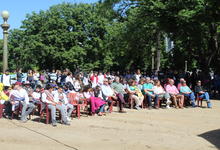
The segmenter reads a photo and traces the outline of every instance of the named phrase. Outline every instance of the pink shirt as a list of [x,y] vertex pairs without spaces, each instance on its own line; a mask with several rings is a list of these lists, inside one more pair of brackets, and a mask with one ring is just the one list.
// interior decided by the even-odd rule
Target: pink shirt
[[179,83],[178,83],[177,87],[179,91],[180,89],[182,85],[183,84]]
[[179,92],[175,85],[172,85],[172,86],[169,84],[168,84],[165,89],[166,89],[167,92],[171,94],[178,94]]

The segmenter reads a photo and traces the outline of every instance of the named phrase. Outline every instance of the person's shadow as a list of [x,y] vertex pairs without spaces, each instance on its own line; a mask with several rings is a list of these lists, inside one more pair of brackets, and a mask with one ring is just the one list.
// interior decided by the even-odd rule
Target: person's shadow
[[203,138],[210,142],[211,143],[220,150],[220,129],[215,130],[209,131],[199,135],[198,136]]

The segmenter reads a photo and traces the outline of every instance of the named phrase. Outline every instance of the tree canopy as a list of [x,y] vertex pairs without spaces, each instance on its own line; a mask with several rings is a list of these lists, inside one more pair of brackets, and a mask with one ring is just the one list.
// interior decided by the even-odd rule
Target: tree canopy
[[[170,0],[151,0],[147,1],[143,0],[106,0],[93,4],[80,4],[64,3],[56,5],[45,11],[35,12],[27,15],[20,29],[11,30],[9,36],[9,48],[10,60],[9,65],[11,69],[21,68],[30,69],[28,68],[50,69],[54,68],[61,69],[67,68],[85,70],[124,70],[140,68],[144,70],[151,69],[151,59],[154,52],[159,64],[158,68],[165,68],[184,69],[184,61],[188,61],[190,69],[197,68],[204,70],[211,68],[218,70],[220,56],[219,55],[220,50],[219,46],[220,20],[220,1],[216,0],[180,0],[176,1]],[[169,52],[165,52],[164,36],[170,37],[174,42],[174,48]],[[156,48],[156,51],[151,51]]]

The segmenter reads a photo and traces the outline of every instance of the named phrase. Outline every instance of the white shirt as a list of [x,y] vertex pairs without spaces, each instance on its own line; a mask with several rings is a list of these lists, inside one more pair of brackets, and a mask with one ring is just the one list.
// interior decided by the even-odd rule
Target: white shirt
[[140,80],[141,74],[136,74],[134,75],[137,82],[141,81]]
[[101,89],[104,95],[107,96],[113,96],[114,92],[110,86],[108,85],[104,85],[104,83],[101,87]]
[[67,76],[65,80],[65,84],[66,83],[70,82],[73,86],[74,82],[73,84],[73,78],[71,76]]
[[27,103],[25,104],[29,104],[29,99],[27,91],[25,89],[21,88],[20,90],[12,90],[10,93],[10,98],[13,99],[13,98],[17,99],[15,98],[20,99],[25,99],[23,100]]
[[153,89],[154,94],[158,94],[165,93],[165,92],[162,86],[157,87],[159,86],[154,86]]
[[32,95],[33,99],[38,100],[41,98],[41,93],[35,92],[33,92]]
[[10,75],[3,74],[2,76],[3,80],[2,78],[2,84],[3,82],[4,86],[11,86],[10,79]]
[[77,80],[76,80],[73,85],[76,91],[79,91],[81,89],[80,82]]
[[88,78],[84,77],[83,80],[83,84],[86,85],[84,86],[89,85],[89,83]]
[[98,75],[98,82],[101,86],[103,83],[104,79],[104,75],[100,74],[102,75]]
[[52,104],[52,102],[51,101],[47,99],[47,95],[44,93],[42,93],[42,102],[50,104]]
[[[57,104],[59,102],[63,102],[65,104],[69,103],[68,102],[67,98],[65,93],[60,93],[57,91],[53,91],[53,93],[52,93],[54,97],[54,100]],[[61,95],[63,98],[64,99],[61,99]]]
[[33,80],[38,81],[39,79],[39,75],[40,77],[39,73],[34,73],[33,76]]
[[57,79],[57,74],[55,73],[50,73],[49,75],[51,80],[56,81]]

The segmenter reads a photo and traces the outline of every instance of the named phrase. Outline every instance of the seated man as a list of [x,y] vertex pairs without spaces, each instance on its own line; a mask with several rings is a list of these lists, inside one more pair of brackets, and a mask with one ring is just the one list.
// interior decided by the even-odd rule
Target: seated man
[[192,107],[196,107],[195,102],[195,96],[191,89],[186,85],[186,81],[184,81],[183,80],[182,85],[180,88],[180,93],[182,94],[186,97],[190,99]]
[[211,101],[210,103],[209,93],[205,91],[203,87],[201,85],[201,81],[197,81],[197,85],[195,87],[195,92],[197,95],[198,96],[201,98],[206,100],[207,102],[207,106],[208,108],[212,108]]
[[101,88],[103,99],[104,100],[107,102],[108,102],[109,106],[111,105],[112,101],[111,102],[110,98],[114,100],[117,100],[117,98],[116,94],[115,94],[113,89],[111,87],[108,82],[108,79],[105,78],[103,82],[103,86],[102,84]]
[[153,94],[153,89],[154,85],[151,83],[151,79],[148,77],[146,78],[146,82],[147,83],[143,84],[143,91],[145,92],[143,92],[147,97],[148,105],[150,110],[152,107],[152,98],[154,98],[155,98],[155,101],[154,105],[155,107],[156,108],[157,108],[158,102],[158,98],[156,98],[155,97],[154,93]]
[[155,82],[155,86],[153,87],[153,91],[156,97],[157,98],[161,98],[166,99],[166,106],[167,104],[166,108],[170,108],[171,100],[170,102],[170,97],[169,93],[165,92],[164,88],[162,87],[159,80],[156,80]]
[[10,97],[9,95],[12,105],[13,105],[15,106],[11,108],[13,109],[17,105],[19,104],[19,101],[22,105],[21,120],[22,122],[26,122],[27,120],[27,116],[32,112],[35,107],[35,105],[29,102],[29,99],[28,94],[26,90],[22,88],[22,83],[18,82],[16,82],[14,88],[10,93]]
[[[174,86],[174,81],[175,80],[171,79],[169,80],[169,84],[167,84],[165,88],[167,93],[169,93],[175,106],[175,108],[183,108],[184,97],[181,93],[180,95],[179,92],[175,85]],[[177,101],[177,99],[179,102],[179,107]]]
[[47,103],[48,105],[48,107],[51,111],[51,116],[52,126],[57,126],[56,123],[56,109],[60,110],[62,119],[64,125],[70,125],[70,124],[67,120],[67,111],[65,106],[63,106],[61,102],[57,101],[55,101],[53,93],[53,88],[49,83],[46,87],[46,89],[42,95],[42,102]]
[[71,104],[69,102],[66,95],[63,91],[62,87],[60,86],[57,90],[53,92],[54,98],[56,102],[60,102],[66,107],[67,113],[67,120],[70,121],[71,119],[71,115],[74,109],[74,106]]
[[120,82],[120,78],[119,77],[115,77],[115,81],[111,84],[111,86],[116,94],[118,98],[119,102],[119,112],[121,113],[125,113],[125,111],[123,111],[123,105],[125,104],[124,95],[125,94],[126,94],[124,87]]

